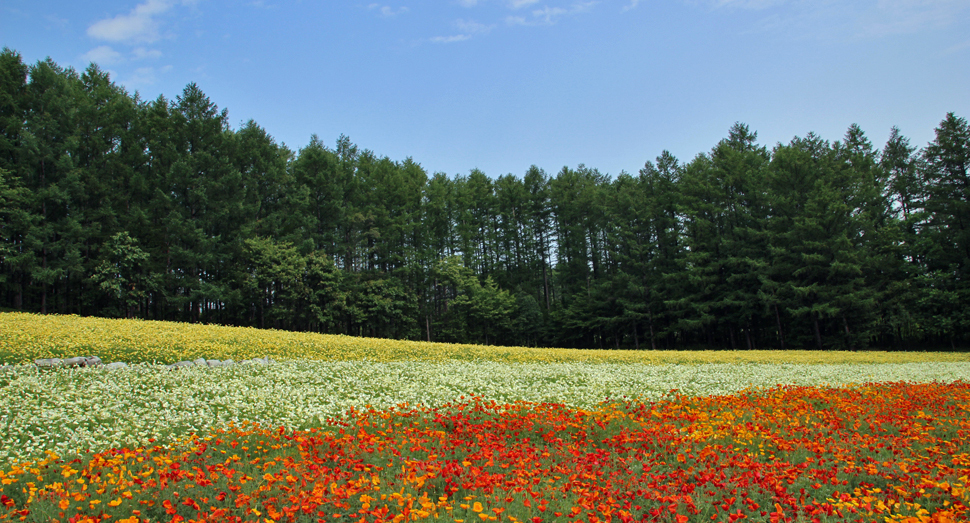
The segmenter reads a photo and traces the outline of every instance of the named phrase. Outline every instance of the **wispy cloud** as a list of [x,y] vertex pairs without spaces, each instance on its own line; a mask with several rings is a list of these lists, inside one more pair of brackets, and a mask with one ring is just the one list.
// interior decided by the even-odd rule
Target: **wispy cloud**
[[968,40],[948,48],[944,52],[945,54],[949,54],[961,51],[970,48],[970,40]]
[[162,55],[161,51],[154,49],[147,49],[143,47],[137,47],[132,52],[133,58],[137,60],[156,59],[161,57]]
[[453,43],[468,40],[473,36],[466,34],[457,34],[459,35],[444,36],[440,36],[432,37],[430,40],[432,43],[441,44]]
[[784,3],[788,0],[711,0],[710,3],[715,7],[723,7],[759,10]]
[[966,20],[962,15],[970,11],[970,4],[963,0],[878,0],[875,6],[863,12],[859,19],[860,32],[862,36],[888,36],[898,34],[913,33],[948,26],[961,19]]
[[108,45],[103,45],[90,50],[81,57],[86,61],[95,63],[101,66],[110,66],[122,62],[123,58],[121,54]]
[[508,0],[508,6],[512,9],[518,9],[532,5],[538,2],[540,0]]
[[454,24],[457,28],[464,33],[469,34],[487,34],[496,26],[483,24],[471,20],[459,19],[454,22]]
[[558,22],[558,20],[564,16],[574,15],[584,13],[590,11],[599,1],[588,1],[586,2],[577,2],[568,8],[543,6],[543,8],[532,10],[529,17],[523,16],[507,16],[504,22],[508,25],[552,25]]
[[459,5],[460,5],[467,8],[475,7],[479,2],[479,0],[457,0]]
[[59,29],[66,29],[69,25],[69,20],[65,18],[58,17],[53,15],[46,15],[44,18],[50,25]]
[[376,10],[384,17],[393,17],[408,12],[408,7],[402,6],[396,9],[389,6],[378,4],[380,3],[373,3],[368,5],[368,10]]
[[838,38],[874,38],[929,31],[959,23],[965,23],[970,12],[970,3],[965,0],[861,0],[849,3],[826,0],[702,0],[699,2],[715,9],[740,9],[766,12],[765,18],[760,23],[763,30],[825,39]]
[[150,86],[156,84],[158,79],[157,76],[161,73],[166,73],[172,70],[172,66],[166,66],[159,69],[152,67],[144,67],[138,68],[128,77],[124,81],[120,82],[129,88],[135,88],[139,86]]
[[448,36],[440,36],[431,38],[430,41],[434,43],[451,43],[463,41],[471,39],[473,36],[487,34],[495,28],[495,25],[488,25],[479,23],[472,20],[458,19],[453,22],[453,25],[459,30],[460,34]]
[[630,3],[623,7],[621,11],[628,11],[637,8],[639,4],[640,0],[630,0]]
[[95,22],[86,30],[89,36],[96,39],[114,42],[133,43],[153,43],[159,39],[159,24],[157,17],[171,9],[173,2],[166,0],[149,0],[136,6],[131,12]]

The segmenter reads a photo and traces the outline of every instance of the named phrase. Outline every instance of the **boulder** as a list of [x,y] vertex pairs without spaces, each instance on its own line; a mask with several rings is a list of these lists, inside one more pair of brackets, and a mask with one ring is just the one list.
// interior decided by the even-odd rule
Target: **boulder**
[[63,360],[63,366],[70,367],[83,367],[87,365],[87,357],[74,357]]

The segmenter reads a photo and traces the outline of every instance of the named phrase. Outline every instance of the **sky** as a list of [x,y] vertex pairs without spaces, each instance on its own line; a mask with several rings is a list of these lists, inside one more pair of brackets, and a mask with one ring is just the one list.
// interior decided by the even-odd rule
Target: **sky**
[[894,125],[917,146],[925,146],[948,111],[970,118],[970,2],[964,0],[411,0],[350,1],[312,0],[1,0],[0,5],[0,46],[18,51],[29,65],[46,58],[81,71],[94,61],[130,93],[149,101],[163,95],[172,101],[193,81],[227,114],[234,129],[253,119],[279,142],[298,152],[315,133],[330,148],[342,134],[360,147],[397,161],[410,157],[430,173],[466,174],[475,167],[494,177],[510,173],[521,177],[532,164],[553,175],[565,166],[585,165],[606,174],[633,173],[667,149],[684,162],[712,148],[737,121],[748,125],[768,148],[812,132],[830,141],[841,140],[850,124],[858,124],[880,150]]

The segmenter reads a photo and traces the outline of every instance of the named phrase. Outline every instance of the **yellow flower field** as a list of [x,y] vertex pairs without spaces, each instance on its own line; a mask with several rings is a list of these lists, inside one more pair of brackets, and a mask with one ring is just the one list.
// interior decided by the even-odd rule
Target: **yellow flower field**
[[105,363],[113,361],[170,363],[198,358],[243,360],[258,357],[268,357],[278,360],[357,361],[493,361],[515,363],[630,363],[653,364],[730,363],[792,363],[797,364],[954,362],[970,362],[970,354],[962,353],[770,351],[609,351],[445,344],[278,331],[181,323],[18,313],[0,313],[0,364],[26,364],[37,358],[64,358],[86,355],[99,356]]

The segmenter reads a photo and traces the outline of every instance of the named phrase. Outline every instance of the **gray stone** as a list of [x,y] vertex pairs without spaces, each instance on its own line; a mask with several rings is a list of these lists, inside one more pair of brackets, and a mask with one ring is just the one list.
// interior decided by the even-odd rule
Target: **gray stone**
[[103,368],[111,370],[124,368],[128,367],[128,364],[124,362],[113,362],[103,366],[105,367]]
[[203,358],[198,358],[191,362],[197,366],[207,366],[206,360]]
[[102,361],[99,357],[95,356],[88,356],[86,359],[86,366],[91,367],[98,367],[103,365]]
[[87,362],[87,357],[74,357],[63,360],[63,366],[70,367],[81,367],[86,366]]
[[206,361],[206,365],[210,367],[219,367],[223,366],[223,364],[220,360],[210,359],[208,360],[204,360]]
[[63,366],[64,359],[56,358],[50,358],[46,359],[35,359],[35,365],[40,368],[57,368]]
[[184,367],[188,367],[196,365],[191,361],[181,361],[174,363],[167,366],[169,369],[174,369]]

